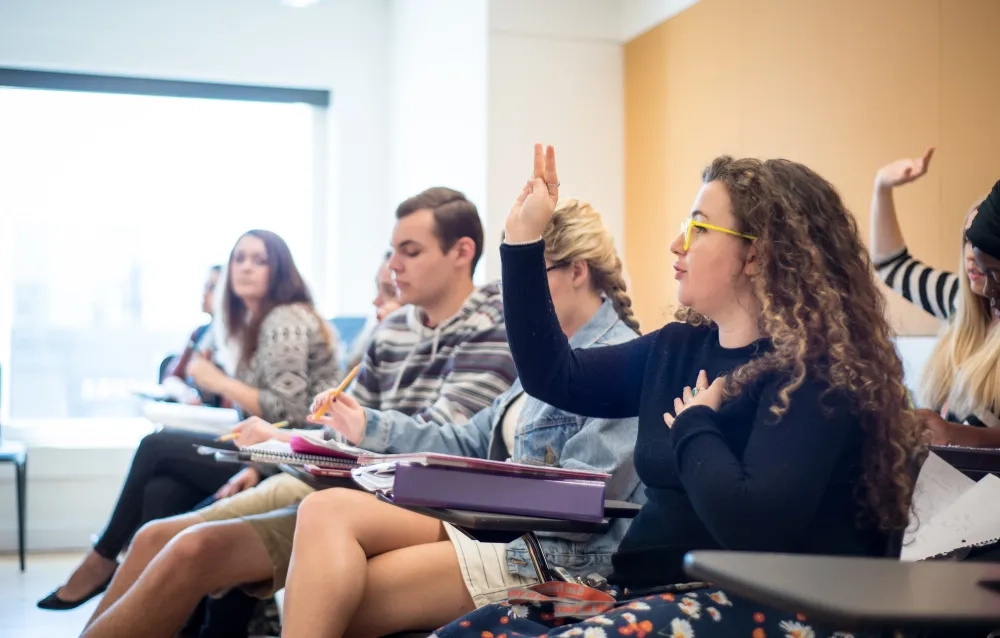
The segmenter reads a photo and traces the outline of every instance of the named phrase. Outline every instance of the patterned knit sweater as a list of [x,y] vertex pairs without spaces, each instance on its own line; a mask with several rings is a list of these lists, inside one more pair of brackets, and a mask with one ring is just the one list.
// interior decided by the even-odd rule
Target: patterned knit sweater
[[267,314],[261,325],[257,349],[247,366],[240,366],[236,375],[239,380],[258,389],[262,418],[271,423],[288,420],[291,427],[316,428],[304,421],[314,396],[336,385],[343,374],[337,358],[337,336],[331,327],[306,306],[301,304],[289,304],[276,307]]

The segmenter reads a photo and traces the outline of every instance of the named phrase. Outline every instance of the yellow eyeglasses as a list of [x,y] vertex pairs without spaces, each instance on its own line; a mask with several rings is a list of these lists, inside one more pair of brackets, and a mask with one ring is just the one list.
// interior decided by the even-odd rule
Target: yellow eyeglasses
[[684,243],[683,248],[685,252],[689,250],[691,241],[692,228],[697,227],[709,230],[713,230],[754,241],[758,237],[729,229],[688,218],[680,224],[680,232],[684,237]]

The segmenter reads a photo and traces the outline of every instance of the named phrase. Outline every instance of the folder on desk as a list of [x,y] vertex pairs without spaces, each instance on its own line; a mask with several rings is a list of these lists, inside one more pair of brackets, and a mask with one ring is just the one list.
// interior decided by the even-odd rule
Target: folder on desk
[[352,471],[355,482],[370,491],[383,493],[399,505],[458,509],[600,523],[603,519],[607,474],[548,467],[427,454],[423,455],[398,455],[403,460],[389,460],[395,455],[361,458],[363,465]]

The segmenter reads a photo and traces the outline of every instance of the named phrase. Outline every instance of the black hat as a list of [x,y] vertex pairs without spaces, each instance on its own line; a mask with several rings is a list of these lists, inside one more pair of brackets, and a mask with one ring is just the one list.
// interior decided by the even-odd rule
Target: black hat
[[969,228],[966,232],[966,236],[972,245],[988,255],[1000,260],[1000,180],[993,187],[990,193],[978,207],[978,212]]

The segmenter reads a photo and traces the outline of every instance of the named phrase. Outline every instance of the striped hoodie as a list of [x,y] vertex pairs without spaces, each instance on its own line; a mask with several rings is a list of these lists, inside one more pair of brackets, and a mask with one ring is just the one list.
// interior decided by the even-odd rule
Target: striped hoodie
[[406,306],[385,318],[375,333],[353,389],[353,396],[364,407],[382,411],[396,411],[428,422],[464,424],[477,412],[491,405],[494,399],[509,388],[517,375],[507,342],[500,289],[496,282],[475,290],[455,315],[433,328],[425,326],[425,313],[417,306]]

